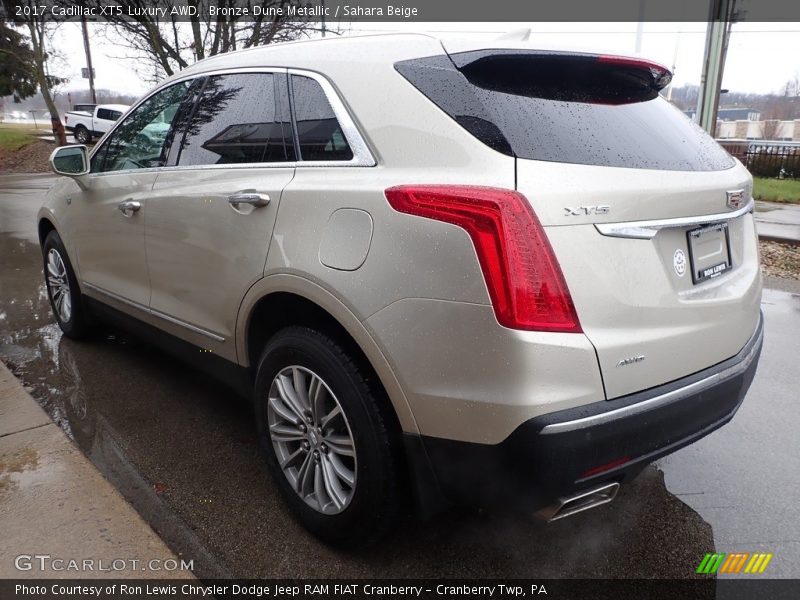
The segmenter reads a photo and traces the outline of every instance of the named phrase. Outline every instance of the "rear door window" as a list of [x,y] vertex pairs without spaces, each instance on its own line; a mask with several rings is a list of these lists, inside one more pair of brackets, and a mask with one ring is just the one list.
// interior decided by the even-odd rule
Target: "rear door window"
[[353,153],[324,91],[319,83],[311,78],[292,74],[291,81],[295,118],[301,161],[350,161],[353,157]]
[[658,94],[658,86],[649,79],[648,69],[619,62],[604,62],[595,56],[528,52],[481,51],[404,61],[394,67],[434,103],[474,136],[499,152],[525,159],[592,165],[665,170],[702,171],[722,170],[733,166],[733,160],[711,137]]
[[275,78],[283,76],[270,73],[245,73],[209,77],[199,94],[191,115],[186,119],[182,131],[177,132],[176,139],[181,139],[177,152],[176,162],[180,166],[283,162],[295,160],[293,143],[291,137],[291,125],[281,104],[286,101],[276,94]]

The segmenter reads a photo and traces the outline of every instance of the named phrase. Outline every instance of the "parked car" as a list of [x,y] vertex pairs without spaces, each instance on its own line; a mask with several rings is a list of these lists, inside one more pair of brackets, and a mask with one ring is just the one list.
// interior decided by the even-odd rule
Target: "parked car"
[[276,485],[301,524],[330,543],[351,545],[377,539],[388,530],[409,498],[425,513],[456,503],[535,512],[554,520],[611,501],[619,488],[654,460],[706,435],[733,418],[753,378],[762,345],[761,285],[750,176],[745,168],[658,94],[672,75],[661,65],[637,58],[537,50],[528,44],[445,41],[422,35],[390,35],[273,45],[204,59],[161,84],[131,109],[89,155],[84,145],[57,149],[51,159],[55,171],[67,176],[52,187],[38,216],[48,290],[58,324],[69,337],[85,337],[96,318],[135,323],[137,334],[151,335],[252,399],[258,435]]
[[[93,137],[100,137],[110,130],[116,122],[130,107],[125,105],[115,104],[95,105],[91,112],[82,110],[69,111],[65,113],[65,129],[73,133],[75,140],[82,144],[89,144]],[[84,108],[91,105],[80,105]]]

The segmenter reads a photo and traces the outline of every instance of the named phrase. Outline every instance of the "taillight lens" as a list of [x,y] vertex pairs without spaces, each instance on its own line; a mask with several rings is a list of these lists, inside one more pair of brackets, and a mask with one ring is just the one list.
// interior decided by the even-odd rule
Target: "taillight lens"
[[638,69],[649,73],[651,80],[651,86],[657,90],[662,90],[672,81],[672,73],[664,66],[658,63],[640,58],[616,56],[612,55],[601,55],[596,58],[599,63],[615,65],[629,69]]
[[581,332],[575,309],[561,271],[545,233],[525,197],[515,191],[485,187],[444,185],[392,186],[385,193],[390,205],[397,211],[453,224],[462,228],[470,235],[475,248],[498,322],[509,328],[540,331]]

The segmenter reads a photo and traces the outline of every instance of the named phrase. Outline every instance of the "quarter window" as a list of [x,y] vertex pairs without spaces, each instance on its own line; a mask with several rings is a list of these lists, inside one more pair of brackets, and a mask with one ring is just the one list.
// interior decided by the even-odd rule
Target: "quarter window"
[[92,158],[92,172],[102,172],[159,167],[164,166],[169,149],[171,137],[170,128],[191,82],[184,81],[171,86],[154,94],[141,104],[123,120]]
[[281,106],[281,101],[276,97],[274,76],[270,73],[247,73],[209,77],[200,93],[192,114],[182,131],[177,132],[178,136],[184,134],[178,150],[177,164],[181,166],[227,164],[283,162],[295,160],[294,149],[291,139],[291,125]]
[[346,161],[353,159],[353,153],[323,89],[317,81],[308,77],[292,75],[292,93],[301,159],[305,161]]

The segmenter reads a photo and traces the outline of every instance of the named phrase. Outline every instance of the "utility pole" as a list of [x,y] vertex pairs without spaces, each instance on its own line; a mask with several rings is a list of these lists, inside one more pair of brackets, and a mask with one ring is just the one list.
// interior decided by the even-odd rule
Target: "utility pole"
[[92,63],[91,53],[88,33],[87,20],[85,16],[81,16],[81,22],[86,59],[88,70],[88,75],[91,98],[92,103],[97,104],[94,80],[94,73]]
[[642,50],[642,44],[644,20],[645,4],[645,0],[639,0],[638,9],[638,19],[635,40],[635,51],[636,55],[640,55]]
[[715,133],[718,106],[721,85],[731,28],[734,18],[736,0],[712,0],[705,44],[703,68],[698,96],[696,119],[697,123],[713,137]]
[[682,29],[679,28],[675,42],[674,52],[673,56],[672,67],[673,79],[670,83],[668,88],[666,97],[668,101],[672,101],[672,96],[674,85],[674,76],[676,72],[678,55]]

